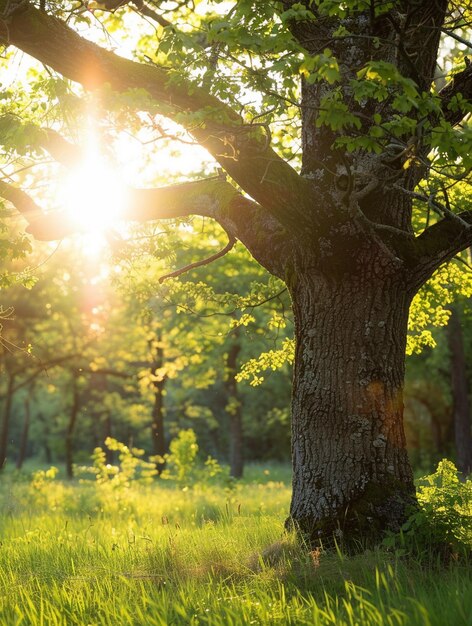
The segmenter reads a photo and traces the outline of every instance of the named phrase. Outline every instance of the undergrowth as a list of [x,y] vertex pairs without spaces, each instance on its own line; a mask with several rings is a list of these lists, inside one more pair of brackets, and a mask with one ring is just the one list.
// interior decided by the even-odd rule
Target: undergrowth
[[462,480],[457,469],[451,461],[445,459],[439,463],[436,472],[418,480],[417,485],[418,508],[414,510],[403,527],[401,533],[387,537],[383,544],[387,547],[401,548],[406,553],[412,553],[423,560],[434,559],[441,554],[444,558],[461,559],[468,558],[472,553],[472,479]]
[[[464,626],[472,624],[472,578],[466,549],[446,566],[443,559],[430,553],[426,565],[417,544],[435,546],[431,538],[441,537],[457,550],[470,544],[470,483],[459,483],[454,466],[445,462],[419,486],[420,509],[391,545],[355,556],[320,550],[311,551],[293,535],[282,532],[290,495],[288,484],[271,479],[272,468],[253,470],[250,483],[227,483],[223,471],[215,474],[194,458],[195,466],[184,481],[168,458],[168,480],[152,480],[153,466],[142,465],[141,451],[125,450],[112,441],[120,458],[117,467],[107,467],[104,456],[96,450],[90,472],[71,484],[58,480],[55,470],[36,472],[31,481],[5,479],[0,489],[0,625],[150,625],[260,625],[369,626]],[[410,541],[414,536],[417,545],[414,550]]]

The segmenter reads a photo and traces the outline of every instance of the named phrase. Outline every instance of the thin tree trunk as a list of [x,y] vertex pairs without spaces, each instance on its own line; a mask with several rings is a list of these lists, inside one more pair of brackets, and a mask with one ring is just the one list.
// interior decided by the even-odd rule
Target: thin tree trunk
[[52,454],[51,449],[48,442],[47,438],[44,442],[44,446],[45,460],[48,465],[52,465]]
[[[167,450],[165,439],[164,424],[164,392],[167,379],[167,375],[161,375],[158,380],[153,380],[154,394],[154,400],[151,417],[152,418],[151,427],[151,432],[154,454],[163,458]],[[162,331],[158,330],[156,336],[155,358],[152,367],[152,373],[155,377],[157,371],[164,366],[164,351],[162,341]],[[165,462],[156,462],[156,468],[160,474],[165,466]]]
[[73,479],[73,439],[78,415],[80,407],[80,398],[77,380],[77,376],[74,372],[72,383],[72,401],[66,433],[65,440],[65,462],[66,474],[69,479]]
[[7,459],[8,441],[9,430],[14,391],[15,374],[8,374],[8,382],[7,391],[5,397],[5,401],[2,421],[0,433],[0,471],[4,468]]
[[49,444],[49,438],[50,432],[49,425],[47,420],[41,412],[37,413],[37,418],[43,425],[43,445],[46,463],[50,465],[52,464],[52,455],[51,450]]
[[[102,412],[98,410],[95,432],[95,437],[98,441],[97,446],[104,447],[105,455],[107,464],[114,464],[114,451],[109,449],[104,443],[108,437],[113,437],[112,420],[112,414],[110,408],[105,408]],[[101,397],[108,391],[108,380],[107,375],[102,372],[96,372],[92,377],[92,387]]]
[[448,339],[451,358],[451,382],[453,399],[454,433],[456,452],[456,460],[458,469],[465,476],[472,472],[472,432],[468,382],[466,374],[466,363],[463,336],[458,311],[453,307],[448,326]]
[[447,436],[447,423],[445,419],[445,407],[437,404],[437,399],[427,387],[424,392],[425,396],[417,397],[417,401],[423,405],[427,411],[430,417],[430,430],[435,453],[434,458],[434,462],[447,455],[447,443],[449,440]]
[[230,475],[235,478],[242,478],[244,469],[243,444],[242,406],[238,391],[238,387],[236,379],[238,356],[241,350],[241,345],[239,341],[240,331],[239,326],[232,332],[231,343],[226,358],[225,386],[226,394],[226,412],[228,413],[230,426]]
[[436,451],[435,457],[439,456],[444,455],[444,444],[442,436],[442,428],[441,421],[434,415],[430,412],[430,427],[432,439],[435,453]]
[[[100,443],[101,446],[108,438],[112,438],[113,434],[112,433],[112,418],[111,413],[108,408],[104,417],[103,428],[103,442]],[[114,451],[105,446],[105,452],[106,460],[107,464],[114,464]]]
[[366,273],[359,277],[347,275],[328,280],[313,271],[307,274],[299,273],[291,288],[295,317],[296,346],[292,408],[293,495],[288,525],[298,527],[313,540],[338,534],[348,540],[377,539],[385,529],[398,529],[406,518],[408,506],[414,503],[414,489],[411,468],[407,456],[403,422],[404,359],[409,303],[401,278],[378,278],[382,268],[374,266],[370,276]]
[[16,464],[16,469],[20,470],[22,468],[26,455],[30,422],[30,398],[26,396],[24,403],[24,419],[22,431],[20,440],[20,444],[18,456]]

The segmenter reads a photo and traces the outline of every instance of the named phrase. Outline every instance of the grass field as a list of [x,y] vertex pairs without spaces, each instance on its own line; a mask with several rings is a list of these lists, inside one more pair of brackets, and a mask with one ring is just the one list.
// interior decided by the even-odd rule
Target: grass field
[[155,626],[208,624],[222,626],[254,624],[433,626],[472,626],[472,574],[467,563],[452,563],[446,567],[433,558],[427,568],[415,560],[384,551],[367,552],[357,557],[345,557],[339,552],[311,552],[282,531],[290,494],[286,470],[277,467],[264,470],[251,467],[243,484],[228,487],[213,485],[182,489],[170,483],[143,485],[136,483],[114,489],[110,484],[68,483],[39,474],[33,482],[6,474],[0,490],[0,625],[130,625]]

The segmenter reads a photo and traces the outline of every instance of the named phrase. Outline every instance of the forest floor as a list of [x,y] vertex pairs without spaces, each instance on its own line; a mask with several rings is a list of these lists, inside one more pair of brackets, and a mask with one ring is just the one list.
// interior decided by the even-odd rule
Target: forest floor
[[250,468],[244,481],[236,484],[219,485],[203,484],[183,488],[162,480],[149,486],[134,482],[113,487],[111,482],[65,482],[39,471],[33,479],[28,474],[4,474],[0,490],[0,625],[22,625],[63,626],[79,625],[142,626],[199,625],[226,626],[246,625],[375,626],[472,626],[472,572],[469,563],[459,560],[443,564],[431,554],[428,562],[402,553],[381,549],[354,556],[343,555],[341,551],[311,551],[282,529],[290,498],[288,472],[276,466]]

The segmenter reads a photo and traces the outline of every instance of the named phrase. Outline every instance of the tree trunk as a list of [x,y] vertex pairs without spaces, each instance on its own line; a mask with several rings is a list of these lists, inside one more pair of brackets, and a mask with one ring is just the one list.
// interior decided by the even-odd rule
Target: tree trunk
[[232,333],[232,341],[226,357],[225,387],[226,393],[226,412],[228,413],[230,425],[230,476],[237,478],[242,478],[244,469],[243,450],[242,406],[238,391],[236,378],[237,368],[237,359],[241,349],[239,341],[240,330],[238,326]]
[[49,445],[49,441],[50,431],[49,424],[47,419],[40,411],[37,415],[37,419],[43,424],[42,440],[44,451],[45,461],[48,465],[52,465],[52,454],[51,449]]
[[65,442],[65,465],[67,478],[72,479],[73,477],[73,439],[80,406],[80,399],[76,374],[73,375],[72,399],[72,403],[69,416],[69,420],[66,433]]
[[[95,439],[98,441],[96,445],[104,448],[106,463],[112,465],[114,462],[114,451],[109,449],[104,443],[107,439],[113,437],[113,428],[112,413],[109,408],[103,408],[100,412],[100,408],[96,415],[97,419],[95,425]],[[92,389],[102,397],[108,392],[108,380],[107,375],[102,372],[95,372],[92,378]],[[99,432],[97,437],[97,431]]]
[[[112,418],[111,411],[107,408],[103,421],[103,441],[99,442],[101,446],[108,438],[112,438],[113,434],[112,425]],[[114,451],[109,449],[109,448],[105,446],[105,451],[106,463],[112,465],[114,462]]]
[[445,404],[440,402],[437,396],[437,390],[427,386],[420,396],[416,398],[419,403],[424,406],[430,417],[430,429],[433,448],[433,463],[436,465],[438,461],[448,455],[448,443],[452,440],[448,435],[448,424],[450,416]]
[[26,396],[24,403],[24,413],[25,411],[23,426],[21,435],[19,451],[17,460],[16,465],[16,469],[19,470],[22,468],[26,455],[30,422],[30,398]]
[[3,416],[0,433],[0,471],[4,468],[7,458],[8,440],[10,420],[14,393],[15,374],[9,374],[7,392],[6,392]]
[[[154,401],[152,411],[152,415],[151,432],[154,454],[163,458],[167,451],[164,428],[164,392],[167,379],[166,375],[159,376],[159,380],[154,380],[153,384],[154,390]],[[158,329],[156,337],[157,344],[155,350],[155,359],[152,366],[152,373],[155,377],[157,371],[164,366],[164,351],[162,341],[162,332]],[[161,473],[165,467],[165,461],[160,462],[156,462],[157,473]]]
[[377,539],[385,529],[398,529],[406,518],[408,506],[414,503],[414,489],[411,469],[407,455],[403,423],[403,402],[404,362],[409,304],[404,277],[379,278],[383,268],[373,266],[371,273],[365,271],[361,277],[345,274],[341,277],[327,279],[314,271],[297,273],[291,288],[295,319],[296,345],[292,407],[293,494],[288,525],[298,527],[313,540],[335,534],[349,542]]
[[443,432],[442,423],[438,416],[430,412],[430,428],[434,451],[434,462],[436,463],[440,458],[445,456],[446,452],[445,447],[443,436]]
[[466,363],[462,330],[457,310],[453,307],[448,326],[448,339],[451,358],[451,383],[453,399],[454,432],[456,451],[456,461],[458,469],[466,476],[472,472],[472,433],[468,383],[466,373]]

